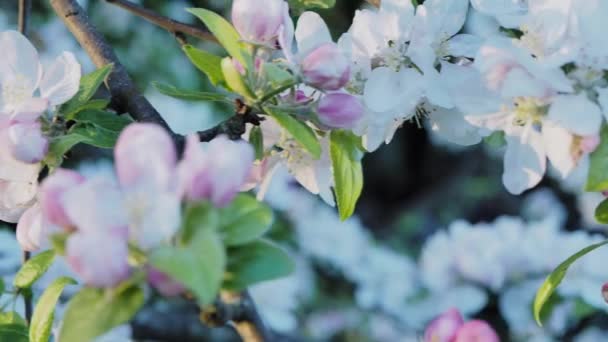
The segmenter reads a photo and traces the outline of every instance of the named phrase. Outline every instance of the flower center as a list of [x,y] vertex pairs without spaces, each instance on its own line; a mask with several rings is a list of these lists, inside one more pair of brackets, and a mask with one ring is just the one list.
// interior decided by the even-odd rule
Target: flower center
[[23,102],[31,96],[30,90],[29,83],[26,77],[22,74],[18,74],[9,82],[3,83],[1,89],[1,98],[3,103],[19,104]]
[[540,100],[536,98],[530,97],[519,97],[514,100],[514,106],[513,110],[514,116],[514,120],[513,124],[519,126],[524,126],[529,123],[534,124],[540,124],[543,117],[547,114],[548,110],[548,106]]

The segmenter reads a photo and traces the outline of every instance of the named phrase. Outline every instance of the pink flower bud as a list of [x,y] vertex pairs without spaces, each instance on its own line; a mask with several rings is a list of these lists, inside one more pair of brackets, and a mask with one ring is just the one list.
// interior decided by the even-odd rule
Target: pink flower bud
[[350,129],[354,127],[357,122],[364,115],[364,107],[358,99],[352,95],[340,93],[335,93],[331,94],[327,94],[320,99],[317,110],[318,117],[321,123],[332,128],[339,128]]
[[36,251],[49,245],[49,237],[50,229],[43,222],[43,216],[39,205],[37,204],[26,210],[19,220],[16,231],[16,236],[19,243],[24,251]]
[[346,56],[335,43],[325,43],[315,48],[305,56],[301,63],[301,70],[304,77],[304,81],[311,86],[324,90],[337,90],[346,85],[350,78],[350,63]]
[[608,283],[605,283],[602,287],[601,289],[602,295],[605,301],[608,303]]
[[29,164],[37,163],[41,161],[47,153],[49,144],[48,139],[42,132],[40,123],[35,121],[33,122],[16,122],[12,121],[9,125],[8,129],[9,145],[12,154],[16,159]]
[[479,320],[473,320],[468,322],[461,326],[456,335],[453,342],[501,342],[498,336],[492,327],[487,323],[483,321]]
[[130,273],[128,262],[128,248],[126,239],[119,234],[114,234],[110,232],[104,233],[92,233],[78,232],[70,236],[66,244],[66,257],[68,263],[74,271],[87,285],[105,288],[115,286],[129,277]]
[[238,192],[241,187],[246,181],[252,167],[254,159],[254,151],[251,145],[243,141],[232,141],[223,135],[202,146],[195,134],[188,137],[183,159],[179,166],[179,178],[181,189],[188,200],[195,201],[203,199],[209,199],[217,206],[223,206],[229,203]]
[[599,135],[589,135],[591,136],[586,136],[581,139],[580,143],[580,147],[581,151],[588,154],[594,152],[599,145],[600,143],[600,139]]
[[178,282],[169,277],[168,275],[152,267],[148,268],[148,281],[157,291],[163,295],[168,297],[175,296],[179,295],[185,291],[185,288]]
[[74,171],[66,169],[57,169],[54,173],[47,177],[41,184],[39,195],[39,200],[42,212],[49,222],[55,225],[66,228],[73,226],[73,222],[68,217],[64,207],[63,196],[66,191],[84,182],[84,177]]
[[427,327],[424,334],[424,342],[452,342],[456,335],[459,329],[464,323],[463,318],[457,309],[453,308],[434,319]]
[[283,22],[283,17],[286,6],[288,6],[286,2],[282,0],[234,0],[232,8],[232,22],[243,40],[253,43],[265,45],[271,44],[278,37],[279,29]]
[[120,184],[127,187],[142,183],[149,184],[153,184],[164,189],[168,188],[173,181],[177,155],[172,139],[166,131],[158,125],[146,123],[133,123],[123,130],[117,142],[114,152],[116,168]]

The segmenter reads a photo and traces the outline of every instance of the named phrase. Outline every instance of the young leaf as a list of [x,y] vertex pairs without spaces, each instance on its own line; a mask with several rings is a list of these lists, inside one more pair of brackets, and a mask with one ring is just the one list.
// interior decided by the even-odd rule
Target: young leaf
[[25,320],[18,313],[14,311],[7,311],[9,312],[4,312],[0,313],[0,325],[9,324],[18,324],[26,326],[27,324]]
[[217,86],[225,82],[223,74],[221,67],[221,62],[222,58],[218,56],[214,55],[203,50],[198,49],[190,45],[184,45],[183,50],[192,63],[200,70],[207,75],[210,81],[213,85]]
[[29,331],[30,342],[45,342],[49,341],[52,326],[54,318],[55,307],[60,296],[65,286],[76,284],[76,281],[67,277],[62,277],[57,279],[44,291],[37,303],[33,314]]
[[233,104],[227,97],[223,95],[218,93],[206,92],[202,92],[178,88],[174,86],[161,83],[157,82],[152,82],[152,85],[161,93],[165,95],[180,99],[194,101],[212,101],[223,102]]
[[289,132],[296,141],[309,152],[310,152],[314,159],[319,159],[322,151],[321,146],[313,130],[304,123],[285,113],[273,108],[265,108],[264,110],[276,120],[285,130]]
[[50,169],[54,169],[60,166],[62,163],[64,155],[73,147],[84,140],[84,137],[74,134],[68,134],[61,136],[55,137],[50,139],[49,148],[46,157],[45,155],[44,163],[48,165]]
[[598,222],[604,224],[608,224],[608,199],[604,199],[598,206],[595,210],[595,217]]
[[256,160],[262,160],[264,156],[263,134],[261,128],[258,126],[253,126],[253,127],[250,132],[249,140],[250,144],[254,147]]
[[264,63],[263,68],[264,74],[267,80],[273,88],[277,88],[287,84],[291,84],[294,80],[294,76],[292,74],[272,63]]
[[75,115],[73,120],[80,123],[89,123],[104,129],[112,131],[119,132],[123,130],[126,126],[134,122],[131,118],[125,115],[117,115],[117,114],[100,110],[85,110],[80,112]]
[[543,307],[559,285],[565,276],[569,267],[578,259],[592,251],[608,243],[608,239],[607,240],[588,246],[571,256],[554,269],[545,280],[541,286],[537,291],[534,301],[533,310],[534,317],[538,325],[543,326],[540,318],[541,311]]
[[246,69],[250,70],[251,58],[244,48],[240,40],[240,35],[228,21],[221,16],[211,11],[200,8],[192,8],[187,10],[200,19],[214,35],[230,55],[238,60]]
[[206,305],[211,303],[216,297],[219,291],[225,268],[226,259],[225,250],[220,238],[214,230],[210,229],[198,230],[188,245],[179,247],[162,247],[153,252],[150,258],[150,263],[156,268],[181,283],[187,288],[191,290],[201,305]]
[[91,99],[105,79],[111,72],[114,64],[108,64],[87,75],[83,76],[80,81],[80,86],[76,95],[61,107],[60,111],[68,120],[77,112],[83,109],[86,103]]
[[330,139],[330,151],[333,171],[335,196],[336,197],[338,209],[341,220],[345,220],[353,214],[359,197],[363,187],[363,176],[361,162],[360,138],[349,132],[335,130],[331,132]]
[[221,65],[223,74],[227,85],[229,89],[241,95],[246,98],[255,98],[255,97],[245,82],[244,77],[239,71],[234,64],[232,59],[229,57],[225,57],[227,58],[222,59]]
[[29,342],[27,329],[26,325],[22,324],[14,323],[9,324],[0,324],[0,341],[15,342]]
[[241,290],[253,284],[284,277],[293,272],[295,266],[289,256],[283,249],[272,243],[266,240],[261,239],[254,242],[229,249],[228,252],[229,256],[227,276],[222,288],[233,290]]
[[75,125],[69,130],[68,135],[75,135],[74,139],[79,140],[79,142],[102,148],[113,148],[119,136],[120,131],[109,130],[91,123],[83,122]]
[[219,218],[218,211],[207,201],[201,201],[201,202],[188,206],[185,214],[181,229],[182,231],[182,239],[185,244],[189,243],[196,234],[201,230],[207,229],[212,230],[216,230],[219,225]]
[[63,324],[61,328],[58,341],[65,342],[75,342],[90,341],[116,327],[127,322],[137,313],[144,303],[144,294],[142,289],[136,286],[132,286],[123,290],[113,294],[104,292],[102,289],[88,288],[84,288],[73,297],[69,303],[63,318]]
[[300,11],[306,10],[314,8],[327,9],[334,7],[336,0],[288,0],[290,7]]
[[608,126],[603,126],[601,133],[601,140],[600,144],[594,152],[590,156],[590,163],[585,191],[596,192],[608,190],[608,172],[605,171],[608,170]]
[[17,273],[13,282],[15,287],[22,288],[28,288],[38,279],[45,273],[54,261],[55,253],[53,250],[49,250],[36,255],[26,262]]
[[271,226],[273,219],[273,214],[271,209],[263,203],[256,200],[253,196],[246,194],[240,194],[233,200],[229,206],[221,209],[220,218],[220,233],[224,242],[228,246],[233,246],[245,244],[255,240],[264,234]]

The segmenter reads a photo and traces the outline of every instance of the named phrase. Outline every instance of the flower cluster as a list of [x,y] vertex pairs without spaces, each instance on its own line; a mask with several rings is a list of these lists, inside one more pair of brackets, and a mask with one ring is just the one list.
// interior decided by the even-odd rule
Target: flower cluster
[[[177,153],[170,137],[161,127],[151,124],[132,124],[122,131],[114,151],[115,171],[106,168],[85,176],[77,172],[59,168],[42,182],[39,195],[39,204],[28,209],[19,221],[17,235],[20,243],[25,250],[35,251],[48,245],[51,236],[61,234],[66,238],[65,249],[66,258],[72,268],[86,284],[97,287],[113,287],[131,275],[128,259],[130,247],[145,252],[170,242],[179,229],[182,218],[182,203],[207,200],[219,207],[225,206],[234,198],[247,178],[253,162],[253,149],[245,142],[234,142],[221,135],[203,146],[194,134],[188,138],[182,160],[177,161]],[[164,275],[151,269],[149,279],[163,294],[176,292],[175,288]]]
[[64,52],[51,63],[43,68],[38,53],[32,44],[22,35],[15,31],[0,32],[0,49],[6,54],[0,62],[0,138],[1,142],[0,155],[0,219],[10,222],[17,222],[22,213],[35,202],[38,175],[42,167],[40,163],[46,154],[52,129],[53,113],[56,108],[73,97],[78,92],[81,73],[80,65],[71,52]]

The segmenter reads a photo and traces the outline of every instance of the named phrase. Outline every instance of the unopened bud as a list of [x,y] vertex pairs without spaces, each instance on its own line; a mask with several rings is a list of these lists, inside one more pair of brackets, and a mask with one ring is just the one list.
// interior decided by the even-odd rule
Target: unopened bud
[[358,99],[352,95],[340,93],[335,93],[323,96],[320,101],[317,109],[318,117],[321,123],[329,127],[334,128],[350,129],[354,127],[357,122],[364,115],[364,107]]
[[232,22],[243,40],[256,44],[269,45],[276,39],[280,27],[283,22],[284,14],[287,3],[282,0],[234,0],[232,8]]
[[347,84],[350,78],[350,63],[346,56],[335,43],[325,43],[315,48],[305,56],[301,63],[301,70],[306,83],[314,87],[324,90],[338,90]]

